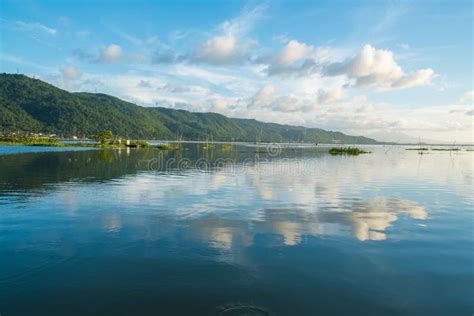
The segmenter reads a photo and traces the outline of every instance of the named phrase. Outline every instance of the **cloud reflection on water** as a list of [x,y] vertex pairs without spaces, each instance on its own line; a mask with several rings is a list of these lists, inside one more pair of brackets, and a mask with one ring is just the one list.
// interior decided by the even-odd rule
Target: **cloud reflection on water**
[[359,201],[352,204],[352,208],[342,211],[336,211],[326,210],[309,212],[300,208],[284,209],[266,209],[258,211],[263,214],[261,220],[253,220],[249,222],[244,219],[217,219],[213,216],[191,220],[187,223],[197,238],[208,241],[210,245],[217,248],[230,249],[235,239],[246,246],[252,245],[257,234],[276,234],[282,236],[283,245],[291,246],[299,244],[304,235],[321,236],[339,236],[349,234],[361,241],[372,240],[387,240],[386,230],[390,227],[403,215],[413,219],[424,220],[428,217],[427,210],[411,201],[382,197],[378,197],[368,201]]
[[[232,170],[219,168],[205,171],[193,170],[158,172],[143,170],[136,171],[137,166],[141,166],[140,159],[151,159],[153,152],[135,151],[125,160],[116,160],[135,173],[117,176],[105,181],[88,183],[70,182],[49,185],[43,199],[25,201],[23,206],[28,208],[28,203],[34,203],[37,209],[58,210],[64,216],[74,216],[78,223],[95,222],[87,223],[88,227],[101,225],[101,230],[110,233],[129,232],[128,238],[159,238],[165,234],[172,234],[180,225],[184,225],[188,238],[202,240],[215,248],[230,249],[236,241],[243,245],[252,245],[259,234],[273,234],[281,237],[280,242],[286,245],[297,245],[307,236],[351,236],[361,241],[390,239],[392,234],[398,238],[410,238],[403,231],[402,225],[410,225],[414,230],[422,222],[429,227],[427,207],[443,207],[417,193],[424,190],[435,199],[440,194],[454,194],[469,203],[471,198],[465,182],[458,174],[471,166],[470,155],[459,155],[453,163],[450,155],[434,154],[427,157],[420,163],[420,156],[404,150],[394,151],[388,156],[374,148],[374,154],[355,158],[345,157],[334,157],[320,153],[305,153],[290,159],[275,159],[252,164],[236,164]],[[179,155],[190,154],[191,161],[201,158],[185,151]],[[81,153],[74,156],[87,158],[95,153]],[[439,191],[428,191],[439,186]],[[401,218],[409,219],[399,224]],[[441,168],[447,165],[451,168]]]
[[[361,241],[372,240],[387,240],[387,231],[402,216],[416,220],[427,220],[428,212],[424,207],[413,201],[395,196],[387,196],[379,188],[371,189],[377,185],[381,186],[379,176],[375,171],[367,171],[367,161],[363,164],[356,164],[352,161],[339,162],[336,168],[330,165],[335,162],[319,158],[310,170],[302,170],[296,173],[287,166],[291,161],[286,160],[255,166],[246,166],[240,173],[238,169],[232,171],[214,170],[210,172],[196,172],[191,170],[175,178],[165,175],[152,174],[135,178],[123,183],[121,194],[129,201],[140,204],[140,199],[144,207],[168,210],[166,216],[174,217],[186,223],[199,239],[208,241],[211,246],[219,248],[231,248],[233,240],[237,238],[249,246],[257,233],[277,234],[283,237],[284,245],[297,245],[304,235],[323,236],[340,236],[349,234]],[[278,164],[284,164],[283,168],[278,168]]]

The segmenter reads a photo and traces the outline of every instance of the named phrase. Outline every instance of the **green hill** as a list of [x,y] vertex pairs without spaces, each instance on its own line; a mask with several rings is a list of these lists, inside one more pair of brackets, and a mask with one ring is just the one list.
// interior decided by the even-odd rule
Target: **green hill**
[[262,141],[288,141],[326,143],[338,141],[345,143],[358,143],[373,144],[375,140],[358,136],[349,136],[339,132],[333,132],[320,129],[260,122],[252,119],[241,119],[231,118],[215,113],[200,113],[157,107],[142,107],[105,94],[79,93],[71,93],[37,79],[33,79],[23,75],[0,74],[0,131],[7,132],[15,131],[53,133],[64,135],[83,135],[90,136],[104,130],[111,130],[114,134],[138,139],[174,139],[178,133],[186,140],[197,140],[211,135],[215,141],[254,141],[258,138]]

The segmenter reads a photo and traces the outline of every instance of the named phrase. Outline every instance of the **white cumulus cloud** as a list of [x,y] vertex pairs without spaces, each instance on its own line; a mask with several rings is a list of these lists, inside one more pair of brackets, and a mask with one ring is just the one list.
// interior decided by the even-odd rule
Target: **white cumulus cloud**
[[435,75],[433,69],[422,69],[412,73],[406,74],[395,60],[393,52],[382,49],[377,49],[368,44],[363,47],[363,48],[355,57],[349,58],[342,62],[333,63],[326,66],[324,70],[325,75],[330,76],[345,75],[349,78],[355,80],[354,86],[361,88],[374,87],[381,90],[400,89],[409,88],[429,84]]
[[246,9],[239,15],[233,19],[227,20],[218,25],[215,35],[195,48],[188,56],[188,60],[192,62],[203,63],[214,65],[219,65],[234,64],[248,61],[252,53],[252,49],[256,47],[257,42],[248,37],[248,33],[256,21],[262,17],[267,6],[261,5],[250,9]]
[[305,58],[312,49],[311,47],[303,43],[301,43],[296,40],[290,40],[282,50],[277,59],[277,63],[286,65],[294,62],[303,58]]
[[236,37],[232,35],[225,35],[223,36],[216,36],[208,40],[198,47],[194,52],[192,58],[193,61],[217,65],[231,64],[243,61],[249,58],[250,54],[250,49],[254,46],[254,42],[247,40],[238,42]]
[[268,75],[307,77],[320,73],[322,68],[321,65],[331,56],[332,52],[326,47],[316,47],[293,39],[288,41],[284,47],[276,54],[272,56],[259,58],[259,61],[267,65],[266,71]]
[[123,55],[123,52],[122,47],[116,44],[110,44],[102,49],[99,59],[100,62],[108,63],[112,63],[117,61],[121,59]]

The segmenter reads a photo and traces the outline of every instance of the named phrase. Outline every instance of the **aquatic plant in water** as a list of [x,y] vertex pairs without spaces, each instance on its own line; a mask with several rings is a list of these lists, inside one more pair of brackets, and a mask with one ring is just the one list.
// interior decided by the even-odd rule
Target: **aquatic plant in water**
[[329,153],[332,155],[353,155],[358,156],[356,155],[370,153],[359,148],[353,147],[334,147],[329,150]]

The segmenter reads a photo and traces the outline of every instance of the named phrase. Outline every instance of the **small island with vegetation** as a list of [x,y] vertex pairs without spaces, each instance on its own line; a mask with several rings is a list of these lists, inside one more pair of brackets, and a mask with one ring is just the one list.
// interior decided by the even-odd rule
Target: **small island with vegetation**
[[332,155],[348,155],[357,156],[361,154],[365,154],[370,153],[370,152],[362,150],[362,149],[355,147],[334,147],[329,150],[329,153]]

